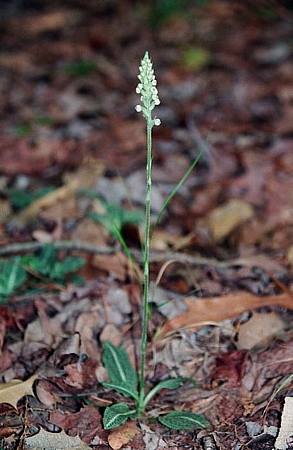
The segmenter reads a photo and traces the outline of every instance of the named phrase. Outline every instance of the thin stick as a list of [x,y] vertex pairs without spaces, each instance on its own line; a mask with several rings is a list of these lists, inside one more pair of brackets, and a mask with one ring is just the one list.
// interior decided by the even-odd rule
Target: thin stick
[[[64,240],[56,241],[49,243],[53,245],[56,250],[68,250],[72,251],[75,250],[93,254],[114,254],[117,250],[117,248],[105,247],[98,247],[88,243],[82,242],[70,241]],[[9,255],[21,253],[28,253],[33,252],[42,248],[47,243],[39,242],[24,242],[18,243],[8,244],[0,247],[0,255]]]

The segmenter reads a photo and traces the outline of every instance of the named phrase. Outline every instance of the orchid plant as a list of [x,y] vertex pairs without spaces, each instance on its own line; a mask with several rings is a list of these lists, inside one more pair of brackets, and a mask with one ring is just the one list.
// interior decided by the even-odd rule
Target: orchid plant
[[[162,389],[176,389],[187,379],[183,377],[172,378],[161,381],[147,392],[145,373],[149,305],[150,297],[149,265],[150,249],[151,213],[151,194],[152,178],[151,174],[152,164],[152,130],[154,126],[159,126],[161,122],[153,113],[154,108],[160,103],[157,86],[157,81],[154,74],[153,65],[147,51],[140,63],[138,78],[139,82],[136,88],[136,93],[140,95],[140,103],[136,107],[136,111],[142,114],[146,121],[147,152],[146,175],[145,224],[143,259],[143,294],[142,317],[142,332],[140,348],[140,358],[139,375],[132,366],[125,350],[120,347],[116,347],[107,341],[103,345],[103,362],[108,374],[110,381],[102,383],[104,387],[115,391],[134,401],[133,408],[127,402],[122,402],[106,407],[103,419],[105,429],[112,429],[126,422],[128,418],[139,418],[144,414],[146,407],[152,398]],[[173,429],[181,429],[202,428],[210,424],[202,414],[196,414],[186,411],[173,411],[167,414],[158,416],[159,421],[166,426]],[[167,199],[163,207],[164,209],[182,184],[198,161],[199,155],[171,194]]]

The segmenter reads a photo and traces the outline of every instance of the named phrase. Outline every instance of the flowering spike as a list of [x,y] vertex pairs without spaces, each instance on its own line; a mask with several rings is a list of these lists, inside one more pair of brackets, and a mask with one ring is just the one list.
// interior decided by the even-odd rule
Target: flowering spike
[[139,69],[140,74],[138,76],[139,82],[136,88],[136,93],[140,95],[140,100],[143,105],[144,106],[138,105],[135,108],[137,112],[141,112],[150,126],[158,125],[161,123],[159,119],[156,118],[152,119],[152,111],[160,102],[158,95],[158,91],[156,86],[157,82],[154,74],[153,65],[148,53],[147,51],[142,59]]

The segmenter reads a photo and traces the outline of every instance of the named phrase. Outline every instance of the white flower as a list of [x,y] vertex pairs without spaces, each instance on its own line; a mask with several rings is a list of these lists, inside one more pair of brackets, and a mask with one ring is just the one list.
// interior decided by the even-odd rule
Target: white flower
[[136,88],[136,93],[140,95],[140,100],[143,106],[137,105],[135,108],[137,112],[141,112],[147,121],[150,126],[161,124],[160,119],[152,119],[152,110],[161,103],[158,96],[157,81],[155,77],[152,62],[149,57],[148,52],[146,52],[141,62],[139,69],[139,74],[138,76],[139,82]]

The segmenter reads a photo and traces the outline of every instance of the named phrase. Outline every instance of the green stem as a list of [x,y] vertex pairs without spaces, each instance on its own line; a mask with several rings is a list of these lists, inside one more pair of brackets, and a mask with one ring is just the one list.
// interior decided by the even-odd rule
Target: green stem
[[146,353],[148,326],[148,322],[149,290],[149,267],[150,245],[150,235],[151,213],[151,176],[152,154],[152,122],[147,120],[147,157],[146,180],[146,192],[145,225],[145,235],[144,258],[143,264],[144,268],[143,306],[142,329],[141,347],[140,366],[139,400],[138,409],[138,417],[144,412],[145,407],[144,403],[145,391],[145,375]]

